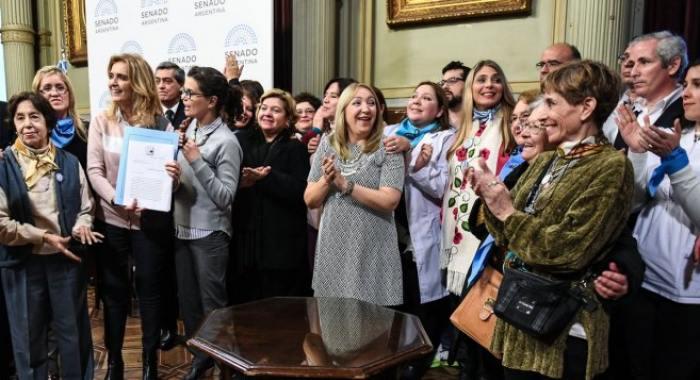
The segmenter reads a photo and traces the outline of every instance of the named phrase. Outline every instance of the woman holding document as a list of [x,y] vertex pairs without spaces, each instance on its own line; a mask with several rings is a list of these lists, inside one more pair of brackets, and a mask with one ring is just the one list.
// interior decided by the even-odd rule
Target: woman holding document
[[[125,127],[134,127],[173,131],[172,125],[163,117],[152,69],[141,56],[132,54],[120,54],[111,57],[108,67],[108,85],[112,101],[108,108],[93,119],[88,136],[87,171],[90,182],[99,199],[96,215],[96,227],[105,234],[104,249],[97,251],[99,283],[104,304],[104,338],[109,357],[106,379],[122,379],[124,366],[121,354],[130,295],[128,256],[132,255],[135,265],[135,283],[141,319],[143,354],[143,379],[157,379],[157,350],[159,342],[161,289],[159,282],[166,252],[171,249],[172,221],[168,214],[140,209],[136,203],[126,206],[115,204],[116,185]],[[170,170],[177,171],[174,162]]]
[[[230,128],[242,112],[241,92],[239,88],[229,86],[224,76],[215,68],[194,66],[189,70],[182,93],[186,116],[192,120],[184,133],[183,145],[177,158],[181,173],[176,184],[174,216],[176,240],[175,259],[181,315],[184,321],[186,336],[191,337],[205,315],[214,309],[227,306],[226,275],[229,256],[229,244],[232,234],[231,209],[238,183],[241,162],[243,154],[237,139]],[[195,352],[190,372],[185,379],[197,379],[214,364],[212,359],[200,352]]]

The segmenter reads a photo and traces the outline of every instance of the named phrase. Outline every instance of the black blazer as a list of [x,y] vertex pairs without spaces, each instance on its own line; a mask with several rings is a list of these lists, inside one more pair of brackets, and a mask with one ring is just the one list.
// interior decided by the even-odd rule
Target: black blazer
[[180,100],[172,122],[173,127],[177,130],[180,126],[182,122],[185,118],[184,105],[182,101],[183,100]]
[[303,198],[310,166],[306,147],[297,140],[291,140],[288,130],[281,134],[271,143],[266,142],[259,127],[237,134],[243,153],[242,167],[250,167],[271,166],[271,171],[265,178],[248,188],[239,188],[233,206],[233,224],[235,251],[235,256],[237,271],[248,269],[276,270],[302,269],[308,266],[306,224],[306,206]]

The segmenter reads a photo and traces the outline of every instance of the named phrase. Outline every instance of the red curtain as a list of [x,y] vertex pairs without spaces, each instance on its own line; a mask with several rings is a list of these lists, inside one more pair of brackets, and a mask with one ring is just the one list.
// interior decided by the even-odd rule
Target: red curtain
[[688,47],[688,55],[691,62],[698,57],[700,50],[700,2],[693,0],[646,0],[645,6],[644,29],[644,33],[664,30],[668,30],[685,37]]

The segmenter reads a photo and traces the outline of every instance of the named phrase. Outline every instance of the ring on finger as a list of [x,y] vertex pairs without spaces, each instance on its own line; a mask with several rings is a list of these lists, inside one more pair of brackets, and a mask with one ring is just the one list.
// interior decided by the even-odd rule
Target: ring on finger
[[499,183],[498,181],[494,180],[490,182],[489,182],[487,186],[489,187],[493,187],[498,185]]

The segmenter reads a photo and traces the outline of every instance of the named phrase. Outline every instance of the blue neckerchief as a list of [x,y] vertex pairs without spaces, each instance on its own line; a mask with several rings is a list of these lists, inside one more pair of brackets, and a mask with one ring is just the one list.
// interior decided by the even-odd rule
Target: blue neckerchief
[[439,126],[437,122],[431,123],[421,128],[415,127],[407,117],[399,124],[399,127],[396,132],[396,134],[405,138],[409,140],[412,148],[414,148],[422,139],[424,135],[432,132],[437,130]]
[[490,254],[492,248],[495,243],[495,239],[490,233],[479,247],[474,256],[469,273],[469,276],[467,282],[469,288],[475,280],[479,278],[485,267],[486,262]]
[[75,135],[75,128],[73,119],[70,116],[65,118],[57,120],[56,126],[52,130],[50,138],[52,143],[58,148],[63,148],[71,142]]
[[649,181],[647,187],[648,194],[653,198],[657,191],[659,185],[666,174],[673,174],[689,164],[689,160],[686,151],[679,146],[672,151],[669,155],[661,158],[661,164],[655,168]]
[[[492,248],[495,243],[495,239],[490,233],[481,244],[476,252],[471,265],[467,282],[467,286],[471,286],[474,281],[479,278],[484,269]],[[517,167],[525,161],[522,156],[522,147],[516,147],[508,160],[502,169],[499,175],[499,179],[503,180]]]
[[480,124],[486,123],[487,122],[493,119],[495,115],[498,110],[498,106],[493,108],[482,111],[476,109],[473,109],[473,113],[472,118],[474,120],[478,120]]
[[519,166],[525,161],[522,156],[522,148],[523,147],[519,146],[514,149],[505,165],[504,165],[499,174],[499,179],[504,180],[515,168]]

